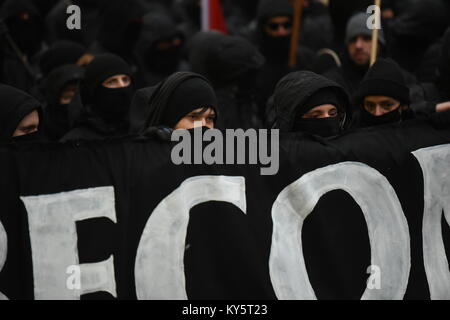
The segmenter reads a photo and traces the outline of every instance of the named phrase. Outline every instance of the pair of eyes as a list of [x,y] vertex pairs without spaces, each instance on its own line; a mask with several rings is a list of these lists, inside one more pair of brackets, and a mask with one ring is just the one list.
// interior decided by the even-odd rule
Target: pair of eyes
[[[324,114],[325,113],[316,111],[316,112],[309,113],[305,114],[304,118],[319,118],[324,116]],[[327,115],[330,117],[334,117],[338,116],[338,111],[337,109],[333,109],[329,111],[328,111]]]
[[131,81],[130,77],[126,76],[119,78],[114,78],[106,81],[104,84],[104,85],[109,86],[111,86],[119,84],[120,79],[122,81],[124,85],[128,86],[131,82]]
[[[201,120],[202,118],[202,116],[201,115],[197,115],[191,114],[193,115],[189,115],[186,117],[193,121],[197,120]],[[211,115],[207,117],[206,116],[206,120],[212,122],[214,122],[216,117],[214,116],[216,115]]]
[[383,109],[386,110],[390,110],[396,107],[399,104],[392,101],[385,101],[378,104],[374,103],[370,102],[366,102],[365,104],[365,108],[369,110],[374,110],[377,106],[378,105]]

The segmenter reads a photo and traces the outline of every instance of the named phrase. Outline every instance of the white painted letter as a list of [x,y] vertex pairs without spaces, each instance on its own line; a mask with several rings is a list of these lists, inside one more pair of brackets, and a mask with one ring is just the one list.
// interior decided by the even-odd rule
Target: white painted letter
[[418,160],[422,168],[424,180],[424,199],[423,236],[424,263],[430,290],[431,299],[442,300],[450,300],[450,275],[449,264],[443,241],[441,221],[443,212],[447,222],[450,226],[450,144],[447,145],[439,146],[417,150],[413,154]]
[[246,213],[245,182],[244,177],[208,176],[201,176],[187,179],[174,191],[159,203],[149,218],[146,225],[139,244],[135,266],[135,280],[138,300],[187,300],[185,285],[184,262],[185,243],[189,219],[189,212],[191,208],[201,203],[212,201],[220,201],[232,203]]
[[[76,227],[76,222],[101,217],[105,217],[116,223],[116,217],[113,187],[102,187],[92,189],[78,190],[70,192],[48,195],[21,197],[25,205],[28,214],[33,265],[35,299],[66,300],[77,300],[83,294],[101,291],[106,291],[116,297],[116,287],[113,261],[112,257],[104,262],[85,264],[79,264]],[[81,290],[67,288],[67,268],[74,265],[79,265],[81,272]]]
[[75,29],[80,30],[81,28],[81,10],[79,6],[75,5],[71,5],[67,7],[66,12],[68,14],[70,14],[66,22],[66,25],[69,30],[73,30]]
[[329,191],[341,189],[349,193],[362,209],[368,227],[371,250],[371,265],[378,265],[383,274],[380,291],[367,288],[361,299],[402,299],[406,291],[410,268],[410,242],[408,225],[401,206],[394,190],[385,177],[375,170],[361,163],[346,162],[319,169],[305,175],[284,189],[280,194],[274,204],[272,210],[273,228],[272,245],[269,263],[270,274],[274,289],[279,299],[295,299],[306,300],[317,299],[308,277],[303,254],[301,233],[304,220],[312,211],[321,197]]

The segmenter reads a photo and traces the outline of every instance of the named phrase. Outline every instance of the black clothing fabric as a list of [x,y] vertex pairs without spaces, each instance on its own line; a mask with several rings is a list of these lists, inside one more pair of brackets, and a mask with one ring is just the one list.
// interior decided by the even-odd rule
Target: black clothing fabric
[[[0,84],[0,142],[6,142],[11,141],[14,133],[17,127],[24,117],[31,113],[32,111],[37,110],[40,116],[40,120],[42,120],[42,106],[37,100],[26,93],[11,86]],[[39,127],[41,128],[42,124],[40,123]]]
[[402,71],[396,62],[391,59],[387,59],[379,58],[375,63],[368,71],[360,85],[355,95],[356,103],[361,105],[365,96],[384,96],[393,98],[401,102],[402,105],[410,105],[410,94]]
[[[176,71],[186,71],[188,68],[182,60],[184,37],[177,27],[175,23],[170,16],[161,12],[150,12],[144,16],[142,24],[142,30],[136,47],[135,58],[138,69],[137,82],[139,88],[155,85]],[[174,38],[178,38],[181,42],[180,46],[171,48],[164,50],[159,50],[155,47],[159,41],[173,41]]]
[[82,111],[81,103],[76,103],[75,101],[78,97],[77,95],[70,104],[66,105],[61,104],[60,101],[62,91],[66,85],[71,84],[77,86],[84,76],[84,69],[75,65],[64,65],[53,70],[43,81],[41,88],[42,93],[47,102],[44,108],[45,127],[44,129],[48,138],[53,141],[58,141],[71,129],[75,121],[80,115]]
[[82,45],[78,43],[71,41],[66,40],[62,40],[54,43],[51,47],[42,54],[40,58],[39,64],[41,71],[44,76],[48,75],[50,72],[59,67],[70,64],[74,64],[86,53],[86,48]]
[[191,70],[206,77],[212,84],[216,92],[218,99],[218,108],[221,116],[217,125],[219,128],[244,128],[242,129],[261,127],[262,123],[264,109],[259,109],[256,98],[255,84],[257,73],[264,64],[264,58],[254,45],[245,39],[237,36],[229,36],[214,32],[205,32],[196,35],[191,42],[192,49],[189,50],[189,62],[191,66]]
[[133,98],[130,110],[129,125],[131,134],[143,134],[149,127],[165,126],[171,128],[183,117],[192,111],[199,108],[208,107],[215,109],[217,115],[217,99],[213,89],[206,78],[198,74],[187,72],[179,72],[174,74],[156,86],[138,90]]
[[98,55],[87,67],[84,80],[81,85],[81,95],[84,106],[85,105],[83,113],[76,122],[74,128],[62,138],[63,141],[74,140],[80,140],[103,139],[125,135],[128,130],[127,125],[128,121],[127,117],[134,89],[132,82],[129,86],[122,88],[106,88],[101,84],[110,77],[115,75],[124,74],[131,77],[131,70],[127,63],[117,55],[109,54]]
[[309,71],[292,72],[285,77],[278,83],[271,101],[271,107],[275,112],[275,120],[274,127],[283,132],[293,132],[295,127],[295,122],[299,113],[301,115],[307,112],[305,105],[311,108],[315,106],[308,102],[316,93],[322,90],[327,90],[327,94],[333,94],[335,99],[338,101],[337,105],[341,130],[346,129],[350,122],[352,114],[349,98],[343,89],[336,83],[328,79]]

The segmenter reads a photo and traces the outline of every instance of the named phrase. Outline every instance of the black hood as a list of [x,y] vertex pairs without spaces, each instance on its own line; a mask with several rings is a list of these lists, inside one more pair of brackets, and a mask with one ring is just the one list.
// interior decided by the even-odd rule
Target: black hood
[[143,17],[141,34],[137,46],[137,52],[139,56],[144,56],[151,47],[159,40],[169,38],[175,35],[180,35],[181,37],[181,32],[177,28],[176,24],[170,16],[161,11],[162,12],[151,12],[147,14]]
[[257,20],[260,27],[265,24],[268,19],[275,16],[293,16],[293,8],[289,0],[261,0],[258,7],[257,12]]
[[208,80],[201,75],[190,72],[177,72],[166,79],[156,86],[140,89],[135,94],[131,106],[129,118],[129,126],[131,134],[141,134],[151,127],[164,126],[164,120],[167,115],[167,110],[170,106],[171,99],[175,94],[178,88],[183,84],[192,80],[202,80],[208,84]]
[[292,72],[278,82],[273,96],[270,100],[276,114],[275,128],[279,129],[284,132],[290,132],[293,128],[298,106],[303,105],[313,94],[322,89],[327,88],[332,88],[340,98],[342,109],[340,113],[345,113],[345,126],[349,124],[349,121],[352,115],[351,107],[349,98],[344,89],[334,82],[326,78],[309,71]]
[[237,36],[229,36],[214,32],[202,32],[195,36],[191,43],[192,47],[189,53],[189,61],[191,66],[191,70],[204,76],[211,81],[214,87],[218,88],[234,84],[242,77],[251,72],[256,71],[262,67],[264,63],[264,58],[254,45],[245,39]]
[[[37,53],[41,47],[44,29],[42,18],[38,10],[30,0],[6,0],[0,8],[0,19],[4,20],[9,30],[9,32],[14,41],[24,54],[31,56]],[[19,20],[19,14],[25,12],[29,14],[29,20]]]
[[48,76],[43,80],[42,84],[41,89],[45,97],[47,102],[52,105],[56,105],[60,103],[59,102],[61,92],[65,85],[71,82],[78,82],[82,80],[84,76],[84,69],[76,65],[72,64],[67,64],[69,65],[64,65],[57,68],[48,74]]
[[[10,141],[15,130],[24,117],[31,113],[32,111],[37,110],[40,115],[40,121],[42,120],[42,106],[36,99],[24,92],[13,87],[5,85],[0,85],[0,141]],[[40,122],[40,127],[43,125]]]
[[82,45],[78,43],[71,41],[66,40],[62,40],[54,43],[48,50],[43,53],[40,59],[39,64],[41,71],[44,75],[44,76],[48,74],[53,70],[61,66],[69,64],[76,64],[79,59],[85,54],[86,48]]

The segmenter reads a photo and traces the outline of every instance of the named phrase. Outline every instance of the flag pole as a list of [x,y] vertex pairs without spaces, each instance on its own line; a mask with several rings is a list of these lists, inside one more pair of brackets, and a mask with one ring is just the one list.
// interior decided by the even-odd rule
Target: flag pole
[[[371,57],[370,66],[371,66],[376,62],[378,50],[378,46],[379,30],[378,28],[373,28],[372,33],[372,44]],[[375,13],[375,14],[379,16],[374,17],[377,19],[374,21],[378,22],[381,18],[380,16],[381,14],[381,0],[375,0],[375,6],[377,6]]]
[[300,31],[301,25],[301,20],[304,0],[292,0],[294,11],[294,18],[292,31],[291,40],[289,59],[289,66],[293,68],[297,66],[298,61],[297,57],[299,42]]

